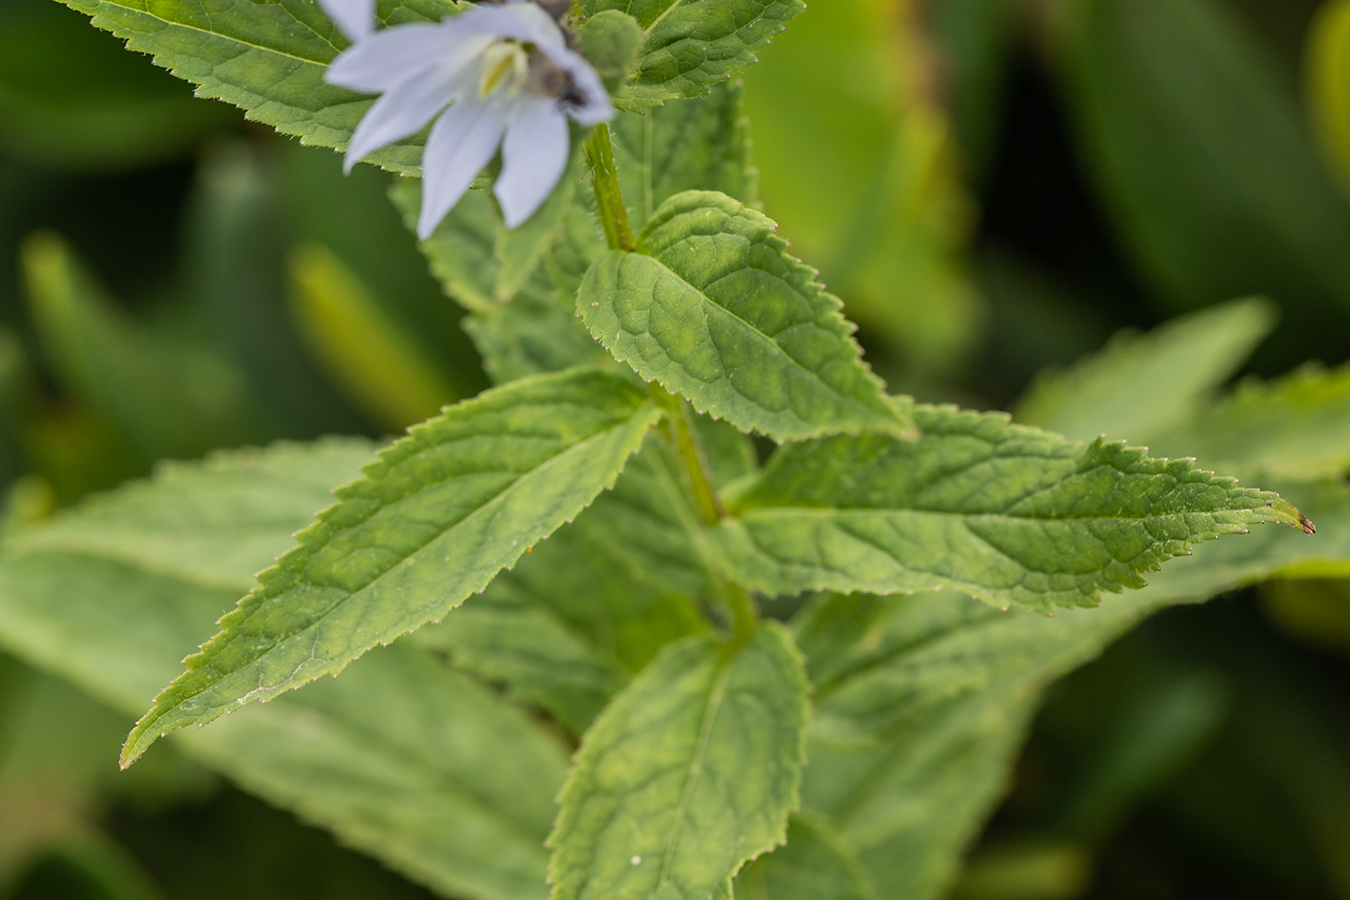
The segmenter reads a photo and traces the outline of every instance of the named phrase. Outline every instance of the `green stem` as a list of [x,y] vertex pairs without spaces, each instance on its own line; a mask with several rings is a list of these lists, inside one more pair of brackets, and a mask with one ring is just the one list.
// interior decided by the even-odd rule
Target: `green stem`
[[[713,526],[727,516],[715,487],[708,464],[695,430],[692,415],[686,403],[653,380],[649,386],[656,404],[668,410],[666,433],[667,442],[674,455],[681,463],[685,482],[703,526]],[[613,250],[636,252],[636,244],[618,180],[608,128],[602,122],[585,144],[585,151],[591,167],[597,210],[608,247]],[[745,589],[733,583],[725,583],[725,598],[731,614],[733,631],[731,647],[738,648],[748,640],[756,628],[758,617],[753,600]]]
[[713,482],[710,469],[694,428],[692,417],[685,403],[653,381],[648,385],[657,404],[669,410],[667,439],[672,449],[683,464],[687,484],[693,497],[703,525],[708,526],[715,525],[726,517],[726,512]]
[[593,186],[599,216],[608,246],[612,249],[632,252],[637,249],[618,181],[608,127],[602,122],[596,127],[592,136],[586,143],[585,151],[592,170]]

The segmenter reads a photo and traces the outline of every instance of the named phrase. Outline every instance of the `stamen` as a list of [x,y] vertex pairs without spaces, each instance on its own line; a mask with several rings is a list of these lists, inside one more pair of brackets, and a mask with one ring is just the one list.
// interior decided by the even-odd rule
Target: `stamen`
[[479,98],[485,98],[505,82],[505,89],[510,94],[517,93],[528,75],[528,53],[523,45],[515,41],[503,40],[493,44],[485,51],[479,88]]

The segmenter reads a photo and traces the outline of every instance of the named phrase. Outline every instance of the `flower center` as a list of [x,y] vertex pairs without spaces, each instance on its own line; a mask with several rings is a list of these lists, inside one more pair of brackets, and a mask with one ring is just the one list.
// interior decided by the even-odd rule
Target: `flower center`
[[479,87],[479,98],[485,98],[499,88],[504,89],[508,96],[512,96],[518,92],[525,83],[529,69],[529,57],[527,47],[519,42],[511,40],[502,40],[494,43],[485,51],[481,72]]

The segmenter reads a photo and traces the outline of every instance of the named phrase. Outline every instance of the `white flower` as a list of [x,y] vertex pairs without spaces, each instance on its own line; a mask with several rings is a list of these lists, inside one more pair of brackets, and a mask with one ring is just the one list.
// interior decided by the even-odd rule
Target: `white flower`
[[609,119],[615,113],[600,78],[585,59],[567,47],[559,26],[547,12],[529,0],[481,4],[437,24],[406,24],[363,34],[361,20],[373,27],[373,0],[320,0],[325,9],[356,42],[328,68],[326,81],[356,91],[382,94],[355,129],[345,160],[347,170],[368,153],[411,135],[435,119],[423,156],[423,202],[417,231],[424,240],[465,193],[476,175],[502,147],[502,168],[494,187],[507,227],[514,228],[528,219],[545,201],[565,171],[570,147],[567,116],[586,127]]

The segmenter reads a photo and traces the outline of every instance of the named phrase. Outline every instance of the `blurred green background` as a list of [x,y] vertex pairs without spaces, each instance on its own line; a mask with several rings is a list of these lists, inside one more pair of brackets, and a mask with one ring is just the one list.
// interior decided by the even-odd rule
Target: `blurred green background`
[[[1101,347],[1111,335],[1244,295],[1269,296],[1280,316],[1243,374],[1278,375],[1312,360],[1340,366],[1350,353],[1350,3],[1338,0],[816,0],[744,78],[765,210],[846,304],[873,365],[896,391],[983,408],[1010,408],[1033,380]],[[390,178],[365,165],[345,179],[335,153],[304,148],[207,101],[53,0],[4,0],[0,5],[0,471],[5,523],[36,519],[89,493],[147,473],[157,458],[195,458],[210,449],[335,433],[388,434],[486,386],[475,352],[385,195]],[[1350,588],[1330,582],[1285,582],[1160,615],[1053,691],[1001,808],[954,889],[958,898],[1350,898]],[[122,776],[115,755],[129,723],[61,682],[0,654],[0,898],[416,897],[426,893],[166,751]]]

